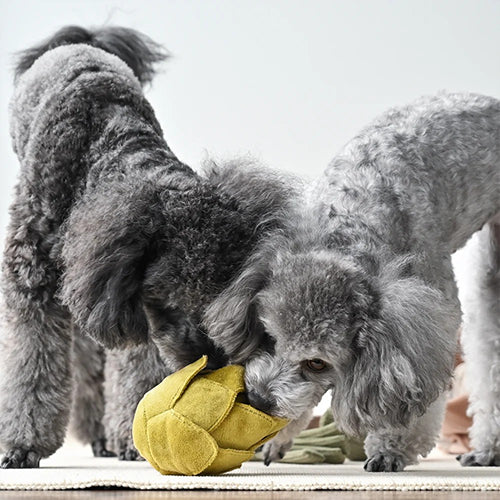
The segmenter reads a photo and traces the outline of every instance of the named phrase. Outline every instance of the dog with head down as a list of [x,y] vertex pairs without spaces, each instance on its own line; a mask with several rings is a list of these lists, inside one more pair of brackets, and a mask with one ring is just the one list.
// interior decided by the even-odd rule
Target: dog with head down
[[[461,313],[450,256],[475,235],[469,249],[473,258],[464,301],[463,343],[470,384],[473,451],[458,458],[463,465],[500,465],[500,322],[500,100],[476,94],[443,93],[421,99],[410,105],[389,110],[350,141],[317,181],[308,186],[288,218],[289,224],[259,250],[259,254],[208,308],[204,323],[216,345],[223,346],[231,360],[246,363],[246,385],[255,405],[274,415],[291,418],[293,422],[264,447],[266,462],[278,459],[288,449],[296,432],[310,416],[310,410],[328,389],[332,390],[332,410],[338,425],[350,434],[366,435],[367,471],[399,471],[433,449],[440,428],[446,392],[451,380]],[[261,339],[273,347],[260,348]],[[263,327],[258,331],[252,326],[260,322]]]
[[[106,456],[117,453],[126,460],[138,457],[131,441],[132,416],[139,398],[165,375],[208,353],[210,368],[227,363],[225,351],[213,343],[201,324],[202,314],[210,302],[225,288],[266,239],[283,224],[289,203],[295,192],[295,181],[247,162],[233,161],[219,167],[213,165],[201,176],[178,160],[167,145],[153,111],[140,88],[154,75],[154,64],[166,58],[163,49],[147,37],[131,29],[111,27],[91,31],[73,26],[64,28],[39,45],[22,53],[17,64],[14,95],[11,102],[11,135],[21,169],[10,216],[2,266],[3,320],[0,341],[0,450],[4,452],[2,468],[37,468],[41,459],[54,453],[63,443],[72,404],[74,425],[81,440],[91,443],[95,455]],[[108,354],[107,414],[104,418],[103,374],[105,357],[101,345],[113,350]]]

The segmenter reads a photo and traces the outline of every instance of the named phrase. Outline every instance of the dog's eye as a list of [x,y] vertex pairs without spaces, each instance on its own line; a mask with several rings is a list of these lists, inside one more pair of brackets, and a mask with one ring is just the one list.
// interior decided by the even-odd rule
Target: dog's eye
[[303,361],[303,365],[307,370],[318,373],[319,372],[323,371],[328,367],[327,363],[322,360],[318,358],[314,358],[314,359]]

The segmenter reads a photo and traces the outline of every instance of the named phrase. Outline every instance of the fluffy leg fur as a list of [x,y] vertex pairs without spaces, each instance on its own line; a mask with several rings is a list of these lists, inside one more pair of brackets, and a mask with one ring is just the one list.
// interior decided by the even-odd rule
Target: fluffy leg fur
[[132,440],[132,425],[136,407],[138,403],[145,393],[164,379],[169,373],[159,354],[158,350],[154,344],[150,342],[149,344],[130,348],[123,350],[111,350],[107,352],[105,389],[106,405],[104,422],[108,444],[113,451],[117,454],[120,460],[135,460],[140,458]]
[[72,339],[69,315],[55,298],[58,274],[50,255],[50,237],[44,242],[39,241],[40,232],[50,233],[50,222],[45,214],[37,212],[30,204],[29,195],[21,196],[11,209],[12,218],[6,242],[3,263],[4,322],[0,331],[0,358],[2,362],[0,378],[0,447],[5,453],[0,467],[7,468],[23,468],[38,467],[40,458],[48,457],[62,445],[68,421],[72,392]]
[[470,402],[469,411],[473,418],[473,424],[470,431],[472,451],[457,458],[463,466],[500,466],[500,219],[497,215],[496,223],[490,223],[474,236],[467,248],[470,257],[467,281],[463,283],[464,295],[462,299],[464,312],[463,345],[466,364],[466,377],[470,392]]
[[[437,440],[443,419],[446,399],[446,390],[428,407],[424,415],[413,420],[409,426],[404,428],[383,428],[376,432],[369,433],[365,441],[365,451],[368,458],[364,465],[365,470],[372,472],[391,472],[403,470],[407,465],[417,464],[420,456],[424,457],[432,450]],[[425,272],[425,268],[421,269],[416,268],[422,275],[435,276],[435,281],[428,280],[433,286],[440,290],[446,300],[447,306],[442,317],[446,322],[442,327],[449,337],[453,338],[454,333],[458,331],[460,320],[460,310],[457,289],[450,257],[444,260],[434,259],[427,259],[425,265],[430,265],[435,273]],[[422,364],[422,360],[416,361]]]
[[74,330],[74,373],[75,387],[70,427],[75,436],[84,444],[91,444],[94,456],[107,457],[115,455],[106,449],[106,442],[104,428],[102,421],[104,414],[104,388],[103,390],[105,356],[104,349],[91,338],[82,334],[75,325]]
[[382,430],[368,434],[365,443],[365,450],[368,457],[364,465],[365,470],[372,472],[390,472],[401,471],[408,465],[417,463],[419,456],[426,456],[433,448],[439,433],[444,413],[446,395],[442,394],[429,408],[423,416],[417,419],[407,428]]

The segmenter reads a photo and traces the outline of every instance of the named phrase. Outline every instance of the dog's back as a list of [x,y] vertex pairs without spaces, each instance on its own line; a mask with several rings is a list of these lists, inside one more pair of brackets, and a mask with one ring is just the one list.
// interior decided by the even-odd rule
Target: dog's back
[[16,71],[16,87],[11,103],[11,132],[14,148],[19,158],[23,172],[19,188],[38,200],[58,199],[57,204],[51,206],[56,224],[60,224],[84,183],[94,183],[102,172],[123,169],[129,164],[136,166],[137,162],[127,162],[127,152],[147,149],[148,166],[165,165],[176,160],[163,139],[161,129],[149,104],[143,96],[141,83],[150,81],[154,73],[153,65],[165,57],[160,48],[148,38],[130,29],[109,27],[92,32],[76,27],[68,27],[61,30],[40,45],[22,53]]
[[[85,97],[85,85],[103,85],[103,91],[109,90],[109,81],[111,74],[116,85],[120,85],[139,97],[142,93],[140,84],[150,82],[154,75],[154,64],[165,59],[166,55],[161,48],[148,38],[130,29],[119,27],[110,27],[94,31],[75,26],[68,26],[60,30],[44,42],[21,53],[15,69],[15,91],[11,101],[11,131],[16,152],[22,160],[25,153],[24,148],[31,136],[30,132],[36,133],[48,118],[56,113],[69,115],[71,101],[79,100],[80,107],[77,111],[81,121],[86,110],[82,105]],[[114,87],[114,91],[117,96],[121,89]]]
[[379,232],[386,241],[401,241],[401,234],[416,239],[423,238],[441,242],[450,253],[463,245],[472,234],[500,209],[500,101],[491,97],[465,93],[457,94],[442,93],[435,96],[422,98],[411,105],[393,109],[381,116],[350,142],[331,164],[325,174],[327,182],[321,178],[314,195],[317,200],[318,191],[328,204],[334,201],[338,221],[345,206],[348,212],[359,212],[369,225],[373,226],[373,221],[380,220]]

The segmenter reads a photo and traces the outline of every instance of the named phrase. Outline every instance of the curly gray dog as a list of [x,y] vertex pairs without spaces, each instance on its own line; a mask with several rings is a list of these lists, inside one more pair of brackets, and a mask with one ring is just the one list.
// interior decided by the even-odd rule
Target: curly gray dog
[[[463,465],[500,465],[500,189],[500,100],[478,95],[445,93],[422,99],[409,106],[390,110],[354,138],[329,166],[322,177],[305,191],[288,228],[276,237],[208,309],[205,322],[215,343],[224,347],[233,361],[251,358],[246,365],[246,386],[268,412],[295,420],[264,448],[267,462],[279,458],[288,447],[295,431],[305,424],[312,408],[327,389],[332,389],[332,408],[339,425],[350,434],[366,433],[367,471],[398,471],[428,453],[434,445],[441,422],[445,393],[450,383],[461,313],[450,256],[479,230],[472,248],[478,259],[467,290],[472,297],[463,304],[465,312],[464,347],[471,378],[472,444],[475,450],[458,458]],[[274,342],[274,353],[258,350],[246,325],[260,321]],[[241,348],[246,342],[251,352]]]
[[109,456],[103,424],[103,350],[95,340],[109,348],[129,346],[128,350],[109,354],[108,393],[110,400],[107,424],[111,429],[111,446],[126,459],[135,458],[130,433],[134,408],[140,396],[166,374],[208,353],[211,367],[226,363],[225,353],[214,345],[200,325],[202,313],[212,299],[224,289],[266,235],[280,226],[283,212],[294,189],[288,179],[255,166],[230,163],[221,168],[212,168],[203,179],[179,161],[169,148],[140,84],[152,80],[154,64],[166,57],[160,46],[133,30],[115,27],[92,31],[68,26],[40,45],[23,53],[17,66],[16,87],[11,104],[11,134],[22,169],[13,202],[3,261],[4,321],[0,342],[2,362],[0,380],[0,447],[4,452],[2,468],[37,467],[41,458],[49,456],[62,445],[69,417],[74,379],[76,383],[73,412],[80,438],[92,444],[95,455]]

